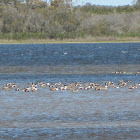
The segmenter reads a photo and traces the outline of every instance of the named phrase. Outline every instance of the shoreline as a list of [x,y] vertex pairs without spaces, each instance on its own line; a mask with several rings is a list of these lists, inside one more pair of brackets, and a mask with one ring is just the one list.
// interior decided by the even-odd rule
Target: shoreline
[[64,40],[56,39],[36,39],[20,40],[14,40],[0,39],[0,44],[60,44],[63,43],[61,44],[75,43],[73,44],[78,43],[76,44],[81,43],[140,43],[140,37],[125,37],[127,38],[123,37],[125,38],[113,37],[101,37],[95,38],[87,37],[89,38],[85,38],[71,39],[62,39]]

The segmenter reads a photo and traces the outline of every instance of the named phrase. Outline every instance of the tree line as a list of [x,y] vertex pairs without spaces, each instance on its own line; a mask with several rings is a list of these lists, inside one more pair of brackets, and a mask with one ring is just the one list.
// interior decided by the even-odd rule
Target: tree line
[[49,39],[55,39],[78,38],[84,38],[90,36],[96,37],[97,36],[127,36],[133,37],[140,36],[140,0],[136,1],[132,6],[127,5],[125,6],[114,7],[108,6],[99,6],[88,3],[82,6],[74,6],[72,0],[51,0],[47,1],[35,0],[0,0],[0,39],[27,39],[31,38],[44,39],[48,38]]

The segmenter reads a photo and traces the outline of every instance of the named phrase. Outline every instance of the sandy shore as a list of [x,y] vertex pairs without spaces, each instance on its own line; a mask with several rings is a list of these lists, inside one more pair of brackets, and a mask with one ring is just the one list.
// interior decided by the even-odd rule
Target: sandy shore
[[40,44],[55,43],[127,43],[136,42],[140,42],[140,37],[113,37],[109,36],[111,37],[90,37],[84,38],[68,39],[62,39],[64,40],[56,39],[36,39],[20,40],[14,40],[0,39],[0,44]]

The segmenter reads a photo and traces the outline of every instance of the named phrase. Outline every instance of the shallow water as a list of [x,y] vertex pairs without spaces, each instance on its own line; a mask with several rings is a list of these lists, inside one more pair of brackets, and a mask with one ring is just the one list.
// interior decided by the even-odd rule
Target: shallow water
[[[49,88],[38,88],[37,92],[31,92],[27,93],[22,91],[16,92],[13,90],[7,92],[1,89],[6,83],[11,82],[24,87],[30,82],[38,82],[38,81],[54,83],[60,81],[65,84],[81,81],[84,83],[93,82],[101,83],[104,82],[112,81],[116,84],[121,80],[131,80],[133,84],[140,83],[140,75],[135,75],[136,72],[140,71],[140,43],[128,43],[106,44],[100,43],[102,44],[53,44],[31,45],[0,45],[0,89],[1,87],[0,96],[0,139],[20,139],[24,140],[29,139],[37,140],[42,139],[80,139],[95,139],[99,140],[104,139],[140,139],[140,86],[136,89],[128,89],[128,87],[116,89],[114,88],[110,88],[106,91],[95,91],[93,88],[87,91],[83,90],[76,93],[69,91],[50,91]],[[126,71],[126,74],[115,74],[114,71]]]
[[140,138],[140,109],[140,96],[139,92],[140,88],[135,90],[126,89],[124,92],[124,89],[120,89],[119,88],[117,92],[116,89],[111,89],[108,91],[96,91],[92,90],[73,93],[69,91],[60,91],[52,92],[46,89],[40,89],[34,93],[20,93],[22,92],[14,93],[15,92],[2,93],[0,96],[0,104],[1,102],[0,111],[1,116],[0,119],[0,126],[1,124],[0,133],[1,139],[15,139],[13,138],[22,139],[68,139],[94,139],[92,138],[101,139],[127,139]]

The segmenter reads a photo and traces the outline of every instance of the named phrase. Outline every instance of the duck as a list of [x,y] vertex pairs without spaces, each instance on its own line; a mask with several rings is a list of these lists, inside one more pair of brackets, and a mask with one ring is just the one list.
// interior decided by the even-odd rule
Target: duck
[[50,86],[50,83],[47,82],[46,85],[49,86]]
[[105,86],[109,86],[109,83],[107,82],[103,82]]
[[66,85],[62,85],[60,88],[60,90],[66,90],[67,88],[67,86]]
[[62,84],[63,83],[59,82],[54,84],[56,85],[57,86],[58,86]]
[[135,76],[136,74],[136,76],[140,74],[140,72],[136,72]]
[[107,84],[109,84],[109,86],[113,87],[114,85],[115,84],[111,81]]
[[124,71],[120,73],[124,74],[127,73],[125,72],[127,71]]
[[54,87],[50,88],[50,91],[54,91],[59,90],[57,87]]
[[100,85],[99,84],[99,83],[95,83],[95,87]]
[[13,85],[10,87],[15,88],[18,86],[16,84],[11,84]]
[[45,83],[42,83],[40,86],[44,88],[47,86]]
[[101,88],[102,87],[99,86],[95,87],[95,90],[101,90]]
[[73,89],[72,92],[75,93],[79,91],[78,89]]
[[81,83],[77,83],[76,86],[81,86],[82,84]]
[[43,84],[43,82],[37,82],[38,86],[39,85]]
[[101,86],[100,88],[103,90],[107,90],[108,88],[108,86]]
[[117,89],[121,87],[118,86],[114,86],[114,88],[118,88]]
[[32,92],[36,92],[37,91],[37,87],[33,87],[31,90]]
[[136,89],[138,87],[135,85],[131,85],[127,88],[132,89]]
[[31,88],[29,87],[25,88],[21,91],[27,92],[30,92]]
[[7,83],[6,86],[11,87],[12,85],[12,83]]
[[29,87],[30,86],[34,85],[33,81],[32,83],[28,83]]
[[10,91],[12,89],[10,87],[6,86],[2,88],[6,91]]
[[85,88],[83,86],[79,86],[78,89],[81,90]]
[[122,87],[127,86],[127,83],[122,80],[120,81],[119,81],[118,85]]
[[15,91],[20,91],[20,88],[16,88]]
[[88,86],[87,86],[83,89],[88,90],[92,87]]
[[120,74],[120,71],[116,71],[115,74]]
[[56,87],[53,85],[48,86],[51,88],[52,88]]
[[67,85],[67,90],[72,90],[73,87],[71,85]]
[[88,84],[91,86],[95,86],[95,84],[93,83]]
[[90,86],[90,83],[86,83],[85,86],[86,87]]

